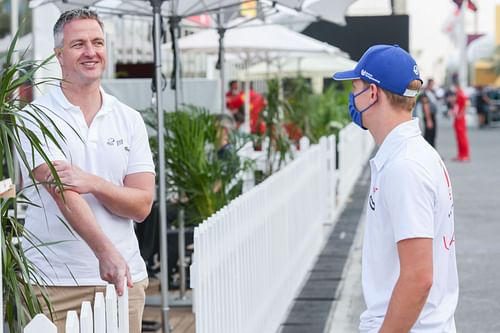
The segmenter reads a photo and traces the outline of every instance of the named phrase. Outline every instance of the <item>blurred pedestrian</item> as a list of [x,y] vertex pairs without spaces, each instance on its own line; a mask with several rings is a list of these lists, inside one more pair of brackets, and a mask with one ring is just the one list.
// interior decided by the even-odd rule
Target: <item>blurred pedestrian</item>
[[229,89],[226,93],[226,106],[233,118],[236,124],[236,128],[239,128],[244,121],[245,117],[244,110],[244,106],[243,91],[239,89],[238,81],[233,80],[229,82]]
[[336,80],[352,80],[352,91],[349,97],[349,111],[354,123],[370,132],[379,148],[371,163],[371,187],[367,208],[367,220],[363,246],[362,267],[362,286],[367,309],[362,314],[359,328],[361,333],[390,332],[441,332],[456,333],[454,314],[458,299],[458,278],[456,263],[452,188],[445,166],[438,153],[422,137],[417,118],[412,120],[412,111],[415,105],[415,100],[422,83],[415,60],[399,46],[377,45],[368,49],[353,70],[337,73],[332,77]]
[[437,124],[436,122],[437,118],[436,116],[438,108],[438,100],[436,94],[434,90],[434,80],[431,78],[428,80],[423,92],[420,97],[420,102],[422,106],[423,119],[424,127],[424,137],[431,146],[435,147],[435,141],[437,128]]
[[250,132],[253,134],[264,134],[266,130],[266,125],[262,116],[262,112],[266,106],[266,102],[264,97],[259,93],[254,90],[253,82],[250,82],[249,88],[250,88],[249,92],[250,104]]
[[491,101],[487,94],[487,87],[479,86],[475,89],[477,90],[476,99],[475,101],[477,114],[478,115],[479,127],[482,128],[489,125],[489,114],[488,116]]
[[453,87],[450,87],[446,89],[444,97],[446,105],[446,109],[443,115],[446,117],[444,118],[449,118],[452,112],[454,105],[455,105],[456,95],[454,90]]
[[458,75],[454,74],[452,77],[452,83],[454,87],[455,95],[454,106],[453,104],[452,114],[454,118],[454,128],[456,137],[458,154],[453,160],[457,162],[466,162],[470,160],[470,156],[468,139],[467,135],[466,114],[466,108],[468,104],[468,98],[461,86],[459,82]]

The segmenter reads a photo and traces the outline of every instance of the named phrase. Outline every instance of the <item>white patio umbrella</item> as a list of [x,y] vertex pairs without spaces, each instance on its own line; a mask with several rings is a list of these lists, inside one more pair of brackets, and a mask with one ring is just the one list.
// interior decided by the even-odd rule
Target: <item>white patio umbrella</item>
[[[228,23],[225,29],[223,50],[224,48],[224,53],[238,54],[247,65],[254,63],[258,60],[274,58],[283,58],[295,56],[302,56],[305,54],[328,54],[333,55],[342,53],[339,49],[328,44],[276,24],[267,24],[257,18],[249,21],[242,18],[238,18]],[[220,45],[219,43],[220,37],[217,31],[213,30],[206,30],[177,40],[180,50],[188,52],[213,53],[219,52]],[[224,86],[224,77],[221,75],[221,105],[225,105]],[[246,98],[245,110],[245,114],[248,114],[248,98]],[[248,127],[248,116],[246,116],[245,128]],[[248,85],[246,85],[246,92],[248,95]]]
[[[343,26],[346,24],[345,19],[345,14],[349,6],[357,0],[280,0],[274,5],[279,11],[274,17],[270,17],[271,22],[302,27],[300,30],[310,23],[317,20],[324,20]],[[269,3],[273,4],[273,0],[261,0],[265,3]]]
[[[327,53],[331,54],[340,53],[339,49],[326,43],[296,32],[280,25],[274,24],[267,24],[257,18],[247,22],[242,18],[238,18],[228,23],[225,28],[224,46],[225,52],[244,54],[253,54],[261,52],[304,53]],[[219,48],[218,33],[214,30],[205,30],[185,37],[178,40],[179,48],[183,51],[192,51],[208,53],[217,53]]]
[[306,55],[304,57],[286,60],[278,64],[274,62],[261,62],[250,67],[241,76],[246,74],[249,79],[263,79],[273,75],[294,76],[298,74],[306,77],[313,76],[331,77],[334,72],[347,70],[353,68],[356,64],[356,62],[350,59],[345,55]]

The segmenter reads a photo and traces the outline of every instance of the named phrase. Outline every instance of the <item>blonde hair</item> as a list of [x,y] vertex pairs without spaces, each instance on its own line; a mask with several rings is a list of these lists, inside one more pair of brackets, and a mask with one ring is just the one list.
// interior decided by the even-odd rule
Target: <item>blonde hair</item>
[[[410,111],[412,111],[415,106],[416,102],[416,97],[409,97],[396,94],[381,88],[387,97],[391,106],[397,108],[401,108]],[[419,91],[422,85],[422,82],[418,80],[412,80],[406,89],[411,90],[415,90]]]

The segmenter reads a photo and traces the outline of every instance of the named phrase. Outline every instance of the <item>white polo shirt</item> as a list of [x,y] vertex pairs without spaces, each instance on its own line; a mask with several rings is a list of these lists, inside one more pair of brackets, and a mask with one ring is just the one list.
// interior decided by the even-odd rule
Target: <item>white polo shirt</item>
[[[145,124],[140,114],[101,89],[103,104],[89,127],[86,123],[82,111],[67,100],[60,87],[55,87],[47,94],[32,102],[53,122],[62,133],[65,139],[57,135],[53,125],[48,120],[45,124],[55,136],[62,149],[44,139],[39,129],[35,126],[29,125],[40,139],[50,160],[65,160],[87,172],[98,176],[116,185],[122,186],[125,175],[142,172],[155,172]],[[32,183],[23,165],[22,173],[25,184],[27,197],[41,207],[30,205],[26,213],[25,228],[39,239],[40,243],[53,243],[52,245],[40,247],[36,251],[27,241],[23,241],[27,256],[41,271],[46,284],[62,286],[89,285],[101,285],[107,283],[100,278],[98,261],[91,249],[73,230],[69,230],[59,219],[65,219],[53,199],[43,187],[39,186],[40,194],[32,187]],[[135,283],[147,277],[145,264],[140,254],[132,220],[117,216],[108,211],[91,193],[84,196],[104,233],[113,243],[129,265],[132,279]],[[33,169],[44,162],[38,153],[33,154],[29,142],[23,137],[23,148]]]
[[367,333],[374,333],[379,331],[387,311],[391,296],[400,272],[400,267],[397,244],[401,240],[412,238],[433,238],[433,284],[423,310],[410,332],[455,333],[454,313],[458,300],[458,280],[455,250],[453,199],[451,181],[445,166],[439,155],[422,137],[416,118],[398,126],[390,132],[383,142],[374,158],[370,161],[371,171],[371,188],[368,200],[366,225],[363,248],[362,267],[362,283],[367,310],[361,315],[360,332]]

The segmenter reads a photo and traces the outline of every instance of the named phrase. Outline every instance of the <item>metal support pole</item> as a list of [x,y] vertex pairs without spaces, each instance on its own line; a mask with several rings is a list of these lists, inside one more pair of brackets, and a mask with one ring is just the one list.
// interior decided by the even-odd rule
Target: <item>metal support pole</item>
[[[15,37],[14,36],[17,32],[19,28],[18,24],[19,20],[19,0],[11,0],[11,7],[10,26],[11,38]],[[16,62],[16,58],[18,61],[18,54],[17,51],[14,55],[15,59],[14,58],[13,62]]]
[[171,32],[173,49],[174,65],[173,63],[175,84],[174,89],[174,110],[177,112],[179,108],[179,100],[180,78],[180,55],[177,38],[178,38],[180,26],[179,25],[180,21],[180,17],[176,16],[175,6],[172,4],[172,16],[169,21]]
[[[11,0],[11,10],[10,25],[11,39],[13,39],[19,29],[19,0]],[[20,168],[18,158],[14,158],[14,172],[13,181],[15,185],[20,185]],[[18,50],[12,54],[12,63],[17,63],[20,59]],[[17,90],[14,94],[19,94],[21,90]],[[18,35],[18,41],[19,42],[21,35]],[[14,146],[12,146],[12,151],[14,151]]]
[[179,223],[178,238],[179,263],[180,279],[180,291],[179,295],[181,300],[185,299],[186,287],[186,271],[185,248],[185,220],[184,207],[180,207],[178,218]]
[[157,130],[158,136],[158,147],[159,165],[158,169],[159,175],[159,189],[158,198],[159,202],[160,244],[160,260],[161,272],[160,276],[162,308],[162,325],[164,333],[170,333],[168,298],[168,265],[167,242],[167,221],[166,198],[165,160],[164,137],[164,116],[162,99],[161,46],[161,10],[162,0],[151,0],[151,4],[153,8],[154,20],[154,46],[155,81],[156,91],[156,106],[158,122],[158,126]]
[[[179,29],[180,17],[177,16],[177,12],[176,3],[172,3],[172,16],[170,21],[172,32],[172,41],[174,49],[174,58],[175,62],[174,67],[175,89],[174,93],[175,99],[175,111],[177,112],[179,108],[179,90],[181,86],[180,77],[180,54],[178,46]],[[180,298],[181,300],[185,299],[186,287],[186,278],[185,255],[185,240],[184,217],[184,209],[182,206],[179,212],[178,246],[179,256],[180,289]],[[182,198],[183,194],[181,192],[180,197]]]
[[225,104],[225,69],[224,71],[225,65],[225,61],[224,40],[225,28],[223,27],[222,16],[222,10],[217,14],[217,19],[219,39],[219,60],[218,62],[220,78],[220,85],[221,89],[220,93],[221,103],[221,113],[225,113],[226,109]]
[[460,8],[459,21],[459,37],[458,41],[459,45],[459,63],[458,70],[460,86],[463,88],[467,87],[468,83],[468,72],[467,47],[467,35],[465,29],[465,18],[464,18],[466,7],[462,3],[462,7]]

